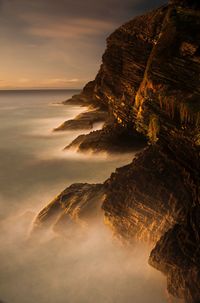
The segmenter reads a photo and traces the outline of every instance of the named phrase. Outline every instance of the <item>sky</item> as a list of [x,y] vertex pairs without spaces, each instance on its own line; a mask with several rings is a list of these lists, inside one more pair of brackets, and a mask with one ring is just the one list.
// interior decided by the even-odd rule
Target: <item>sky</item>
[[101,58],[106,45],[106,37],[114,30],[122,24],[130,20],[135,16],[166,3],[164,0],[76,0],[0,0],[0,89],[65,88],[81,88],[84,84],[93,79],[98,71],[101,62]]

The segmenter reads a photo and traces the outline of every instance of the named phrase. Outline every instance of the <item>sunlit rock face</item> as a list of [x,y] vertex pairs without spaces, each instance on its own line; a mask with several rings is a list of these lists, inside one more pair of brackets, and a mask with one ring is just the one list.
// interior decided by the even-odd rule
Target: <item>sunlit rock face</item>
[[[106,150],[115,151],[124,149],[127,150],[125,146],[120,144],[123,140],[121,134],[127,137],[122,128],[129,129],[129,141],[135,141],[136,147],[145,147],[145,141],[141,134],[138,134],[135,128],[134,117],[135,113],[133,109],[135,102],[135,97],[139,87],[143,79],[146,66],[149,56],[155,43],[155,40],[161,29],[163,19],[167,9],[165,7],[153,11],[143,16],[138,17],[123,25],[108,37],[106,50],[102,58],[102,64],[98,73],[94,81],[89,82],[80,94],[65,102],[70,103],[93,104],[107,109],[109,113],[109,117],[102,131],[97,131],[85,136],[82,136],[73,142],[69,147],[75,147],[78,145],[80,150],[85,151],[92,149],[98,151],[102,151]],[[112,140],[109,136],[118,137],[118,140]]]
[[88,85],[84,88],[82,93],[80,94],[80,98],[85,95],[85,90],[90,92],[90,98],[92,95],[94,101],[99,101],[100,104],[105,104],[109,109],[111,114],[114,115],[118,122],[128,125],[133,122],[133,113],[132,108],[134,104],[137,91],[143,78],[148,58],[150,54],[155,41],[155,37],[159,34],[161,27],[163,18],[165,14],[166,8],[161,8],[142,16],[138,17],[131,21],[123,25],[107,38],[107,48],[102,59],[102,64],[94,82],[88,88]]
[[194,185],[193,180],[190,180],[190,174],[180,166],[174,159],[173,154],[169,154],[167,148],[156,145],[148,148],[138,155],[138,157],[130,164],[124,167],[117,169],[105,183],[107,191],[107,195],[103,207],[105,214],[106,222],[111,225],[115,233],[128,240],[136,238],[145,241],[149,241],[155,243],[160,238],[162,234],[177,222],[183,222],[193,202],[195,191],[195,187],[189,190],[189,184]]
[[[200,18],[198,1],[170,1],[169,5],[137,18],[122,26],[107,39],[107,48],[103,56],[103,62],[95,80],[89,83],[80,95],[73,98],[70,102],[79,100],[98,104],[109,111],[109,119],[102,131],[94,132],[76,139],[74,144],[78,144],[82,152],[91,149],[114,151],[110,147],[113,140],[117,151],[117,142],[121,143],[132,132],[141,134],[149,140],[149,145],[135,158],[131,164],[117,170],[111,176],[97,191],[97,196],[103,194],[103,199],[96,199],[98,205],[102,205],[105,215],[105,223],[111,227],[115,235],[123,241],[130,243],[136,239],[150,242],[155,245],[150,258],[150,264],[166,274],[169,292],[176,296],[183,298],[190,303],[200,302],[200,265],[199,261],[200,239],[199,228],[200,214],[199,210],[200,200],[199,192],[200,184],[200,160],[199,156],[200,130]],[[74,185],[75,200],[68,197],[64,206],[61,206],[60,198],[56,200],[40,213],[36,221],[38,225],[48,222],[50,213],[60,212],[53,225],[57,222],[67,223],[72,214],[67,205],[76,205],[78,219],[84,204],[85,198],[96,191],[95,185],[84,187],[84,193],[76,199],[76,191],[81,190]],[[134,137],[129,136],[124,142],[124,151],[129,143]],[[94,204],[90,199],[86,198],[88,209]],[[120,125],[122,136],[116,136]],[[87,216],[83,219],[87,223]],[[64,225],[66,230],[69,224]]]
[[[112,229],[115,235],[121,239],[130,242],[136,239],[156,244],[150,259],[150,264],[164,273],[167,277],[167,287],[169,292],[175,296],[186,299],[186,302],[199,302],[200,295],[199,290],[200,265],[199,250],[200,245],[199,224],[200,214],[196,210],[196,204],[199,208],[199,187],[200,185],[198,172],[200,171],[199,160],[199,156],[194,146],[192,146],[190,141],[187,141],[188,145],[183,145],[187,142],[178,138],[174,145],[162,145],[159,143],[149,147],[144,151],[129,165],[119,169],[106,181],[107,191],[107,195],[103,204],[103,208],[105,212],[105,221]],[[192,219],[188,222],[188,216]],[[163,234],[165,235],[159,240]]]
[[94,219],[95,223],[100,214],[101,206],[103,202],[105,195],[104,188],[102,184],[96,184],[78,183],[72,185],[66,189],[39,213],[34,222],[33,225],[32,235],[37,234],[42,231],[46,231],[52,229],[53,231],[68,237],[70,238],[72,234],[74,234],[75,230],[81,228],[86,228]]
[[121,123],[127,127],[133,128],[133,108],[137,91],[143,78],[148,58],[154,45],[156,36],[160,33],[163,18],[166,10],[165,7],[151,12],[143,16],[138,17],[122,26],[113,33],[107,40],[107,48],[103,56],[101,68],[95,80],[95,86],[94,90],[96,97],[108,105],[110,110],[120,124]]
[[200,120],[200,116],[199,112],[200,108],[199,100],[200,96],[199,88],[200,80],[198,76],[200,71],[200,54],[199,50],[200,42],[200,18],[199,13],[192,9],[192,11],[182,7],[170,6],[163,21],[163,25],[146,67],[145,76],[136,97],[136,106],[137,128],[148,135],[152,141],[155,141],[163,136],[173,136],[175,132],[181,134],[181,136],[194,137],[198,140],[198,132]]

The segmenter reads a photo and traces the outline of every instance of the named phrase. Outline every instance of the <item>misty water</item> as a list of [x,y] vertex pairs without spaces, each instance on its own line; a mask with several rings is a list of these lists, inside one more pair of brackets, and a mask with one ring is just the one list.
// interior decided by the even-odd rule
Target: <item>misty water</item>
[[110,230],[102,224],[98,223],[88,232],[87,236],[72,237],[67,240],[56,235],[50,238],[45,238],[41,235],[40,241],[30,240],[28,236],[35,215],[60,192],[71,183],[78,182],[87,182],[94,183],[104,181],[116,167],[129,163],[134,155],[108,156],[104,154],[100,155],[83,155],[72,152],[63,151],[64,147],[80,133],[86,133],[82,131],[64,132],[59,133],[51,131],[64,121],[87,109],[76,106],[65,106],[58,104],[76,92],[69,91],[49,91],[39,92],[32,92],[0,92],[0,302],[11,303],[142,303],[163,303],[168,302],[165,279],[162,275],[147,264],[150,247],[140,244],[130,248],[124,248],[118,242],[114,241]]

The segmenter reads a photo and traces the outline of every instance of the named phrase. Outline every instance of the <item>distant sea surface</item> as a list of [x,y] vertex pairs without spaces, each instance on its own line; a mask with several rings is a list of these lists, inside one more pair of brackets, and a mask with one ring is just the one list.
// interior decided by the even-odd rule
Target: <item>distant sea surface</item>
[[26,238],[35,214],[52,200],[55,196],[72,183],[79,182],[86,182],[95,183],[104,181],[116,167],[129,163],[134,155],[121,155],[117,157],[109,157],[104,154],[98,156],[86,155],[63,151],[64,147],[68,144],[78,135],[86,131],[52,132],[55,128],[65,121],[74,117],[79,113],[87,109],[82,107],[60,104],[79,91],[63,90],[49,90],[47,91],[0,91],[0,302],[11,303],[134,303],[164,303],[168,301],[165,292],[165,280],[163,276],[148,266],[147,261],[150,247],[138,246],[131,250],[127,251],[113,243],[110,231],[102,230],[98,227],[91,232],[87,239],[68,242],[58,238],[47,240],[41,239],[41,243],[26,243]]
[[[70,119],[86,109],[78,106],[66,106],[62,105],[62,101],[66,100],[80,91],[60,90],[46,90],[42,91],[0,91],[0,202],[4,209],[0,213],[0,218],[5,217],[5,214],[10,214],[15,213],[29,207],[37,210],[50,201],[54,196],[71,183],[76,182],[95,182],[102,181],[108,177],[111,171],[115,169],[117,161],[109,159],[106,163],[102,170],[102,157],[97,158],[78,156],[72,153],[63,152],[63,148],[73,140],[77,136],[86,131],[62,132],[53,132],[53,129],[57,127],[66,120]],[[123,156],[121,163],[127,162]]]

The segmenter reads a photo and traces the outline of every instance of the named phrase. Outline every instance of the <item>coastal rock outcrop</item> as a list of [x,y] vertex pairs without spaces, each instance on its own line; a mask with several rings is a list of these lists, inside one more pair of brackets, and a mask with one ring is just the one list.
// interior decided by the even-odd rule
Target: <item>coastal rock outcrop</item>
[[32,235],[42,231],[44,231],[52,229],[53,231],[66,236],[70,238],[71,235],[80,227],[86,228],[92,222],[97,220],[100,216],[101,206],[105,197],[105,193],[104,188],[102,184],[96,184],[78,183],[74,184],[67,188],[39,213],[34,222],[33,225]]
[[[74,218],[72,214],[81,219],[81,210],[88,209],[92,206],[91,200],[102,206],[105,216],[105,223],[111,227],[115,235],[123,241],[131,243],[136,240],[149,241],[154,245],[149,261],[151,265],[164,273],[167,277],[168,291],[174,295],[184,299],[186,303],[200,303],[200,231],[199,227],[200,217],[200,104],[200,5],[198,1],[192,0],[171,0],[168,5],[136,18],[117,29],[107,40],[107,49],[103,56],[102,64],[95,80],[89,83],[80,95],[74,97],[68,102],[80,102],[84,104],[97,104],[108,112],[108,119],[103,129],[86,135],[79,136],[68,148],[76,146],[80,151],[92,150],[125,151],[141,142],[140,148],[144,148],[130,164],[116,170],[104,184],[96,185],[74,185],[68,189],[57,198],[38,215],[35,226],[57,226],[57,221],[62,222],[63,230],[67,231],[69,219]],[[66,196],[64,206],[62,202],[62,196]],[[87,223],[87,215],[83,221]]]
[[69,99],[63,102],[63,104],[70,105],[78,105],[83,106],[92,105],[90,104],[96,105],[96,103],[93,97],[93,93],[95,82],[96,81],[91,81],[87,83],[83,89],[80,94],[73,95],[72,98]]
[[107,195],[103,205],[105,213],[106,222],[111,225],[115,233],[128,240],[136,238],[154,243],[172,226],[177,222],[183,221],[193,201],[193,191],[188,189],[189,177],[186,171],[183,171],[181,166],[176,163],[172,155],[169,155],[165,148],[158,145],[154,145],[147,148],[136,157],[130,165],[117,169],[105,183],[107,191]]
[[92,129],[96,123],[102,122],[103,124],[108,118],[108,112],[104,110],[99,108],[95,108],[82,113],[77,116],[73,119],[65,121],[63,124],[53,130],[56,131],[74,130],[81,129]]
[[188,303],[192,302],[199,303],[200,291],[199,287],[200,283],[200,251],[199,247],[200,235],[200,227],[199,223],[200,207],[196,206],[190,210],[185,221],[181,224],[177,224],[163,235],[151,253],[149,263],[153,266],[167,275],[167,285],[169,292],[176,296],[185,298]]
[[146,146],[147,142],[146,138],[142,135],[135,131],[129,131],[120,125],[116,124],[110,125],[112,124],[106,124],[102,129],[90,132],[89,134],[80,135],[69,144],[65,149],[75,149],[80,152],[85,152],[90,151],[93,153],[105,151],[111,153],[129,152],[136,151],[140,150]]
[[[75,141],[76,146],[80,141],[80,149],[86,151],[87,146],[89,151],[94,148],[96,140],[101,141],[97,149],[101,148],[102,151],[107,150],[108,144],[103,144],[107,141],[108,133],[114,136],[119,124],[127,130],[128,130],[131,142],[140,137],[139,141],[142,141],[142,136],[137,131],[134,124],[134,113],[133,108],[135,101],[135,97],[139,87],[143,79],[146,66],[148,59],[160,30],[164,16],[166,11],[166,7],[162,7],[143,16],[138,17],[123,25],[107,38],[107,48],[102,58],[102,64],[95,80],[88,83],[80,94],[73,97],[64,103],[71,104],[81,103],[82,105],[89,104],[97,105],[107,110],[109,114],[108,120],[102,132],[94,133],[83,136]],[[118,139],[119,151],[121,151],[120,142]],[[114,151],[118,148],[115,142]],[[107,128],[107,123],[110,126]],[[131,139],[131,133],[133,134]],[[136,140],[136,146],[138,144]],[[72,143],[70,147],[74,145]]]

